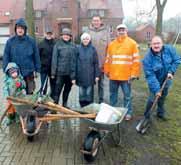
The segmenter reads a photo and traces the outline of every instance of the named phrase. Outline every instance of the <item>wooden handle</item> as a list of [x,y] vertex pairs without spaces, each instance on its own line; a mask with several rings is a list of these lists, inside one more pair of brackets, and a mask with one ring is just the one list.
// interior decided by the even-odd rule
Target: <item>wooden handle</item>
[[67,114],[71,114],[76,115],[80,114],[80,113],[73,111],[60,105],[52,103],[53,102],[48,102],[43,104],[46,105],[52,108],[58,109],[60,112]]
[[9,104],[5,111],[3,113],[0,119],[0,126],[2,122],[6,115],[8,111],[12,106],[12,104]]
[[52,115],[54,114],[49,114],[44,117],[39,118],[40,121],[50,121],[61,120],[73,118],[88,118],[95,119],[96,115],[97,114],[88,114],[84,115],[86,114],[82,115],[81,114],[79,115],[66,115],[68,114],[64,115],[62,114],[58,114]]
[[67,114],[77,115],[81,113],[79,113],[64,107],[60,105],[55,104],[50,102],[46,103],[35,103],[29,100],[16,98],[11,96],[10,96],[8,97],[7,98],[7,99],[13,101],[11,102],[15,102],[25,104],[32,105],[32,107],[35,106],[33,107],[37,106],[48,109],[55,111],[61,112]]
[[49,114],[45,116],[50,117],[56,117],[69,118],[95,118],[96,116],[96,114],[82,114],[76,115],[62,114]]

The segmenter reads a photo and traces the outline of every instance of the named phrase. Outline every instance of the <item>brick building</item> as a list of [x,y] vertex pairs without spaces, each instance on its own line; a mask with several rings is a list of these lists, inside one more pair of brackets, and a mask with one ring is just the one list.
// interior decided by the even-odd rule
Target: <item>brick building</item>
[[[89,25],[91,21],[92,16],[98,14],[102,17],[104,22],[109,28],[112,34],[114,27],[118,24],[122,22],[123,18],[122,0],[113,0],[115,1],[109,0],[34,0],[35,20],[35,28],[36,36],[41,37],[43,36],[46,27],[51,27],[55,33],[58,38],[63,27],[67,27],[71,28],[73,32],[73,38],[79,34],[86,29]],[[0,0],[0,43],[5,43],[8,37],[14,33],[14,26],[16,19],[21,17],[25,17],[25,0]]]
[[100,15],[102,17],[103,21],[107,26],[109,29],[110,33],[113,33],[115,28],[118,24],[122,23],[124,17],[122,4],[122,0],[98,0],[80,0],[80,6],[79,25],[79,33],[86,30],[89,26],[90,25],[92,16],[96,15]]
[[139,42],[143,42],[141,43],[146,42],[150,42],[151,38],[155,35],[155,27],[154,29],[153,25],[149,24],[145,24],[141,25],[136,28],[135,34],[136,40]]

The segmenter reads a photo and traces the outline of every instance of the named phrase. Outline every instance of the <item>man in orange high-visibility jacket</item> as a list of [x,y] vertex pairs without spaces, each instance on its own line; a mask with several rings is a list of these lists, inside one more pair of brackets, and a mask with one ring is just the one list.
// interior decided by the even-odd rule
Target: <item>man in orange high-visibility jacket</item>
[[140,75],[140,59],[138,47],[137,43],[134,40],[127,36],[127,28],[125,24],[121,24],[117,26],[117,38],[111,42],[108,46],[107,53],[107,55],[104,66],[104,70],[105,74],[109,77],[110,81],[110,103],[112,106],[116,106],[118,94],[118,90],[119,86],[121,86],[124,98],[124,107],[128,107],[128,111],[125,117],[125,120],[130,120],[132,116],[131,89],[131,84],[132,80],[137,79]]

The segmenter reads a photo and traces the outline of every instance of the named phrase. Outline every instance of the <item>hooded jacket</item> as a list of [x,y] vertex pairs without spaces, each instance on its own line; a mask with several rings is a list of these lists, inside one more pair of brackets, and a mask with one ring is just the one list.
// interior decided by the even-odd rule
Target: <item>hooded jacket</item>
[[[5,70],[4,84],[3,89],[4,96],[19,96],[23,94],[23,91],[25,91],[25,86],[26,88],[24,80],[20,72],[19,68],[15,63],[11,62],[9,62]],[[17,78],[13,79],[9,74],[8,72],[10,68],[11,70],[12,68],[16,68],[18,73],[18,74]]]
[[137,43],[132,39],[126,35],[126,36],[119,37],[110,43],[108,47],[106,60],[104,66],[104,72],[109,76],[110,80],[128,81],[131,77],[139,77],[140,75],[140,59],[139,52],[137,47]]
[[[155,94],[158,92],[159,92],[160,88],[168,73],[174,74],[176,71],[178,67],[181,62],[181,60],[179,56],[176,52],[175,48],[174,48],[170,45],[164,45],[159,55],[154,53],[151,48],[149,49],[142,62],[143,64],[143,68],[148,85],[151,92]],[[172,81],[173,80],[168,80],[166,85],[165,88],[167,88],[171,85]]]
[[87,31],[91,36],[91,40],[93,45],[96,49],[97,51],[99,64],[99,68],[103,71],[102,68],[103,70],[103,66],[105,59],[106,55],[106,51],[108,44],[110,41],[110,36],[108,31],[106,27],[102,24],[100,28],[98,29],[94,28],[91,24],[90,26],[88,31]]
[[40,59],[39,55],[38,48],[34,39],[26,34],[26,31],[27,27],[25,22],[24,19],[21,18],[17,20],[15,26],[15,31],[17,26],[17,25],[21,26],[25,28],[25,33],[23,36],[19,36],[16,34],[12,37],[8,39],[4,50],[3,59],[3,69],[5,72],[5,69],[9,62],[15,62],[19,67],[23,77],[25,77],[31,75],[34,71],[39,72],[40,72]]

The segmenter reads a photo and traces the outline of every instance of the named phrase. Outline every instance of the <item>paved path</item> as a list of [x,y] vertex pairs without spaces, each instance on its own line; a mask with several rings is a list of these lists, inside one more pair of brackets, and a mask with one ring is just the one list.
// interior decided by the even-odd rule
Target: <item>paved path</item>
[[[81,123],[78,118],[74,120],[51,122],[48,127],[44,126],[40,131],[38,135],[35,137],[34,142],[31,143],[27,141],[26,136],[22,132],[19,124],[15,124],[7,127],[4,121],[0,132],[0,165],[35,165],[81,165],[86,164],[82,155],[80,152],[80,148],[88,131],[87,126]],[[98,158],[94,163],[95,164],[105,165],[106,164],[110,165],[120,163],[120,153],[118,148],[110,147],[106,142],[105,146],[106,156],[104,156],[101,149],[99,153]],[[79,107],[78,100],[78,91],[77,87],[73,87],[73,89],[69,98],[69,104],[72,108]],[[3,84],[2,79],[2,71],[1,69],[0,74],[1,83],[0,81],[1,90],[0,93],[1,107],[0,116],[2,113],[5,109],[5,99],[2,95],[2,88]]]

